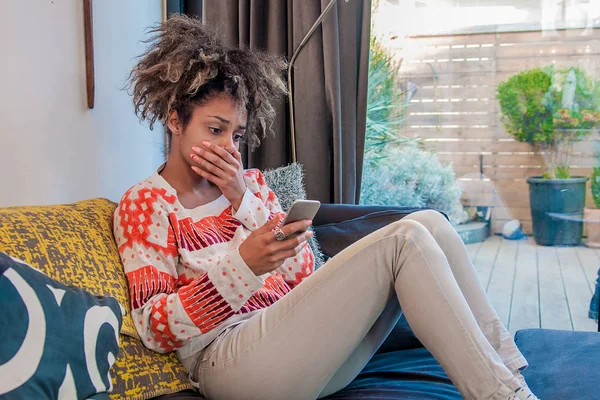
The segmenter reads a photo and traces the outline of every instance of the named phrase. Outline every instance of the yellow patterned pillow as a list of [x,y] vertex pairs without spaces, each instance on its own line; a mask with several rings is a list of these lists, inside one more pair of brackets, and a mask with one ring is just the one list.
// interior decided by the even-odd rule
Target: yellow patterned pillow
[[159,354],[146,348],[139,340],[121,334],[121,350],[111,371],[114,388],[110,396],[112,400],[142,400],[165,394],[174,393],[187,389],[194,389],[187,377],[187,373],[177,358],[174,352],[167,354]]
[[114,296],[127,310],[127,314],[124,318],[121,333],[139,338],[131,316],[128,286],[112,232],[112,217],[116,204],[106,199],[91,199],[70,204],[43,206],[33,206],[0,208],[0,250],[37,268],[52,278],[64,284],[82,288],[94,295]]
[[117,204],[105,199],[92,199],[71,204],[58,205],[0,208],[0,251],[22,260],[39,269],[52,278],[65,284],[80,287],[92,294],[113,296],[126,308],[127,314],[123,320],[120,351],[112,371],[114,387],[112,399],[143,399],[191,388],[186,372],[174,353],[163,355],[146,349],[140,341],[131,317],[128,287],[112,231],[112,216]]

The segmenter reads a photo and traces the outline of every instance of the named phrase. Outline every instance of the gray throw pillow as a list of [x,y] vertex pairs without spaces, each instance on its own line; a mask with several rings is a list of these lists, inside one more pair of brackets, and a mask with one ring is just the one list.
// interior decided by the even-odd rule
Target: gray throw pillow
[[[263,171],[263,174],[268,185],[276,195],[284,212],[287,212],[294,201],[300,199],[306,199],[306,192],[304,186],[304,176],[302,164],[293,163],[286,166]],[[315,257],[315,270],[323,264],[324,257],[320,249],[316,236],[313,236],[308,242],[312,250]]]

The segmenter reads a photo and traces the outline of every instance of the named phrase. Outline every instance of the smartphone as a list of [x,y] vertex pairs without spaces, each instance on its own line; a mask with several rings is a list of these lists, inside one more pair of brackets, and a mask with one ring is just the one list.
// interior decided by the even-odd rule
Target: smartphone
[[320,207],[321,203],[315,200],[295,200],[292,204],[281,226],[283,226],[289,223],[305,219],[312,220]]

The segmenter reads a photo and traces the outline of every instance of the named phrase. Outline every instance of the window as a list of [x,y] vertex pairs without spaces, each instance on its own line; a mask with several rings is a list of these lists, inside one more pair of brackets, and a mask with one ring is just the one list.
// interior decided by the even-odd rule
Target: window
[[[412,205],[428,205],[455,213],[454,222],[461,233],[466,223],[488,223],[492,235],[486,240],[469,246],[482,280],[497,310],[512,331],[523,327],[554,327],[563,329],[595,330],[595,324],[587,315],[600,261],[600,252],[577,244],[582,236],[583,202],[578,210],[574,206],[585,194],[585,207],[595,208],[590,182],[579,182],[582,192],[569,198],[573,186],[560,187],[555,193],[528,183],[528,177],[548,175],[563,179],[570,172],[571,176],[590,177],[598,164],[598,137],[595,129],[600,121],[600,85],[595,84],[600,75],[600,1],[589,0],[451,1],[451,0],[377,1],[373,13],[373,49],[382,48],[398,71],[394,80],[401,100],[395,103],[396,139],[387,145],[379,143],[377,157],[366,157],[364,184],[366,197],[371,202],[394,203],[394,198],[407,199]],[[557,152],[546,141],[543,146],[520,141],[504,124],[510,119],[506,107],[523,107],[532,112],[534,103],[541,108],[545,119],[535,120],[530,125],[543,126],[547,122],[550,142],[567,136],[578,139],[571,143],[558,143]],[[535,76],[550,83],[526,106],[516,98],[501,104],[497,92],[502,83],[521,73],[543,71],[538,74],[524,74],[517,87],[514,79],[503,93],[525,93],[537,82]],[[434,178],[423,179],[423,175],[441,176],[450,169],[461,186],[460,205],[452,204],[454,187],[446,176],[434,192],[429,191],[426,204],[414,204],[422,195],[413,196]],[[502,233],[508,221],[518,220],[528,238],[522,241],[508,241],[494,234]],[[407,156],[407,150],[431,159],[418,163],[398,160]],[[527,123],[519,120],[516,131]],[[576,245],[565,249],[561,245]]]

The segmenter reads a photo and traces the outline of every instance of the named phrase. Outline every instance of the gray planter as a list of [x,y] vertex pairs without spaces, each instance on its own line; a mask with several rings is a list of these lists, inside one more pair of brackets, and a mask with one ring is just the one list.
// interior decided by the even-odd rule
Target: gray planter
[[547,246],[572,246],[580,244],[583,231],[583,212],[585,200],[587,177],[575,177],[568,179],[544,179],[540,177],[531,177],[526,180],[529,184],[531,212],[533,225],[533,233],[537,244]]

